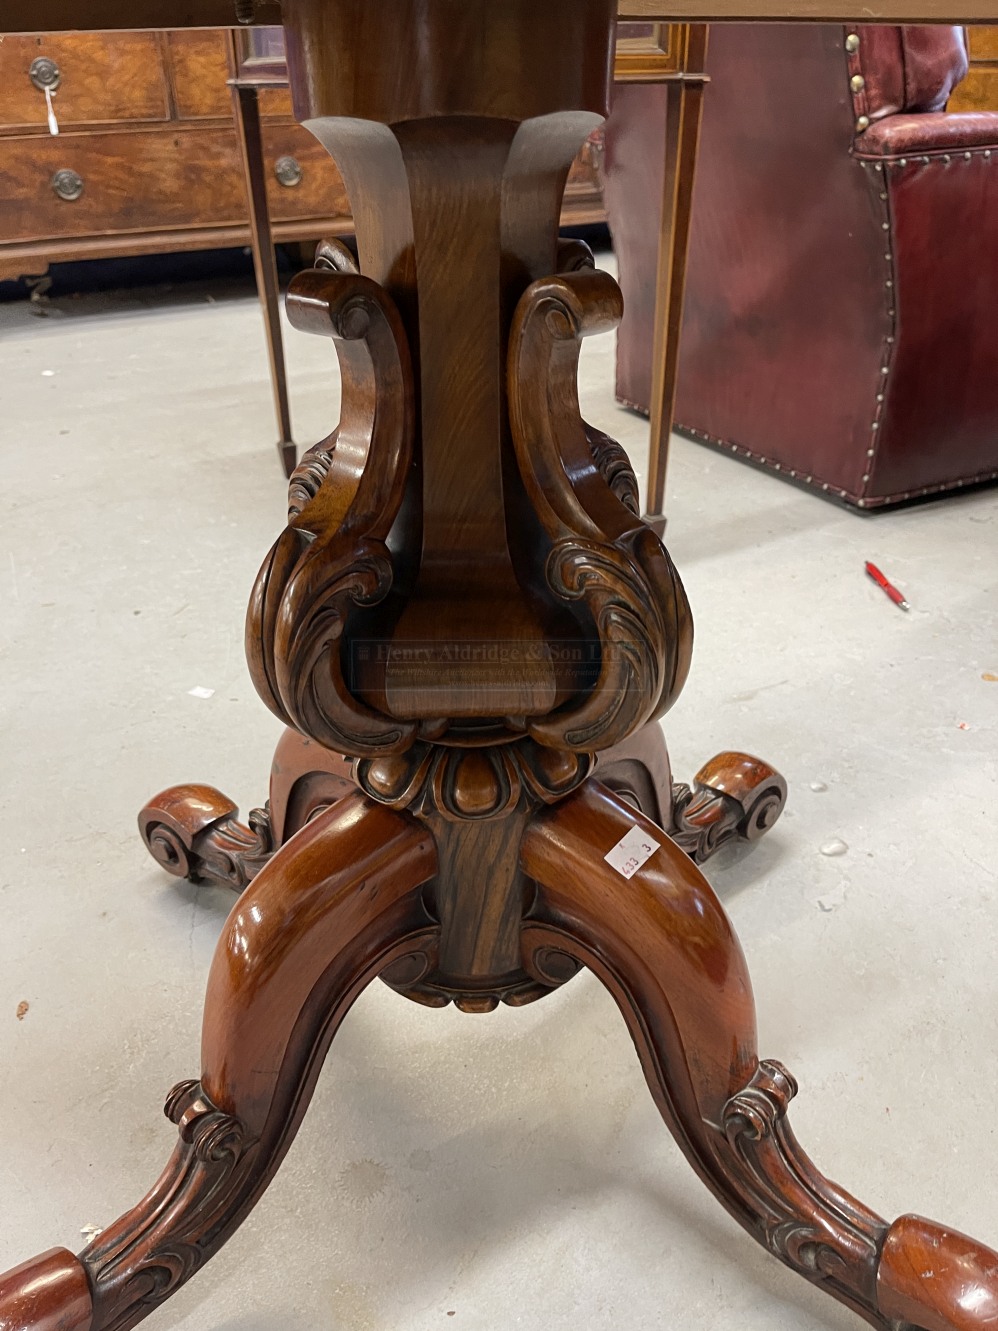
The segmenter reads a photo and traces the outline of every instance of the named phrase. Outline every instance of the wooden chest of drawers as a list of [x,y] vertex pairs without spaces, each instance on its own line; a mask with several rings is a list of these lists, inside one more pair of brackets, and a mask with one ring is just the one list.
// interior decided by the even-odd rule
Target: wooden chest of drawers
[[[44,272],[49,263],[63,260],[244,245],[250,241],[246,193],[227,80],[234,70],[235,51],[230,34],[217,29],[144,33],[85,33],[8,37],[0,43],[0,279]],[[288,94],[280,88],[261,91],[269,202],[276,241],[304,240],[352,231],[349,204],[338,171],[315,139],[293,121]],[[565,221],[579,223],[603,220],[596,165],[585,153],[575,164],[566,194]],[[51,106],[61,131],[54,137],[49,130],[45,86],[54,84]]]
[[954,111],[998,111],[998,26],[976,25],[967,29],[970,66],[968,75],[956,88],[947,109]]

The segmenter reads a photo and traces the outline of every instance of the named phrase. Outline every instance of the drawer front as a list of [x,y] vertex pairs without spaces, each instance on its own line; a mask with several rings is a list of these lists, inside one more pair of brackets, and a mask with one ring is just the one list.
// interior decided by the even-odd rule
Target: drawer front
[[[5,240],[44,239],[171,227],[176,228],[247,220],[246,198],[234,131],[191,128],[165,130],[62,135],[58,139],[33,137],[0,139],[0,191],[5,197]],[[60,197],[53,184],[61,186],[65,197]]]
[[179,119],[230,118],[232,114],[232,97],[226,81],[230,77],[226,34],[220,30],[186,30],[166,33],[167,53],[177,115]]
[[265,124],[263,131],[265,168],[270,211],[273,221],[287,221],[306,217],[329,218],[349,216],[350,208],[342,178],[329,155],[310,132],[296,124]]
[[979,26],[975,25],[967,29],[970,58],[972,62],[980,60],[998,61],[998,26],[989,25]]
[[258,91],[261,116],[265,118],[273,118],[278,117],[293,118],[293,110],[290,92],[287,88],[279,87],[275,88],[262,88]]
[[955,89],[947,105],[947,110],[955,112],[991,112],[998,111],[998,63],[990,64],[972,63],[968,74]]
[[[235,130],[189,125],[161,129],[0,138],[0,195],[4,200],[4,242],[30,242],[119,233],[247,224],[248,206]],[[264,126],[264,162],[271,215],[275,222],[348,219],[351,211],[343,181],[330,156],[307,130],[293,123],[271,123]],[[582,159],[573,168],[568,194],[599,194],[592,163]]]
[[58,68],[58,82],[53,98],[53,107],[61,128],[82,124],[121,121],[164,121],[170,118],[169,98],[157,34],[143,33],[85,33],[6,37],[0,44],[0,127],[48,130],[45,92],[32,82],[31,73],[35,61],[49,60]]

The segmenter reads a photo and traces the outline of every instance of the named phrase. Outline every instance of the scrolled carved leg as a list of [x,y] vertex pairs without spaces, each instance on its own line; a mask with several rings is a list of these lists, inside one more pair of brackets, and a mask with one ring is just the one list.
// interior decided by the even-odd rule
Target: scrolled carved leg
[[754,841],[775,824],[786,804],[787,786],[785,778],[766,762],[745,753],[725,751],[711,759],[697,773],[691,785],[676,782],[673,788],[671,837],[697,863],[703,863],[724,845],[733,840]]
[[[658,827],[593,780],[561,804],[542,813],[527,830],[521,848],[521,867],[539,886],[524,932],[525,968],[542,981],[550,969],[569,960],[589,966],[613,994],[629,1026],[653,1096],[689,1162],[717,1198],[757,1241],[784,1263],[884,1331],[979,1331],[998,1325],[998,1255],[970,1238],[910,1215],[890,1224],[822,1175],[796,1141],[786,1113],[797,1083],[779,1063],[757,1060],[753,997],[742,952],[718,901],[693,863]],[[658,846],[627,880],[603,858],[625,836],[637,832],[647,846]]]
[[437,871],[433,840],[412,818],[372,803],[357,791],[313,821],[292,844],[278,852],[235,906],[220,939],[210,975],[203,1028],[201,1077],[177,1086],[167,1100],[166,1112],[179,1129],[179,1141],[162,1176],[142,1202],[108,1227],[77,1258],[60,1249],[0,1277],[0,1328],[4,1331],[128,1331],[174,1292],[226,1241],[262,1194],[291,1143],[307,1107],[322,1061],[339,1023],[362,988],[383,969],[409,955],[421,956],[436,928],[424,906],[422,887]]
[[786,804],[787,782],[775,768],[749,754],[727,751],[717,755],[701,768],[691,785],[673,781],[665,740],[658,723],[651,723],[617,746],[599,756],[599,780],[668,832],[673,841],[700,865],[724,845],[734,840],[754,841],[775,824]]
[[278,744],[272,764],[269,799],[264,807],[251,810],[246,825],[239,821],[236,803],[212,786],[189,784],[171,787],[150,800],[140,812],[138,822],[141,837],[155,860],[170,873],[193,882],[206,881],[242,892],[284,843],[311,819],[353,790],[350,760],[331,752],[288,728]]
[[238,807],[215,787],[187,784],[166,789],[141,809],[138,819],[140,834],[151,855],[169,873],[192,882],[208,881],[242,891],[271,857],[275,849],[268,807],[250,810],[248,826],[238,821]]

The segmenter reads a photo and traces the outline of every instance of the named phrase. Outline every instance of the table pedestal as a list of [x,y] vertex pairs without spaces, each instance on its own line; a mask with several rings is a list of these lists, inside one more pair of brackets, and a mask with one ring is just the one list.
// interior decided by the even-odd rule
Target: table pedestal
[[219,940],[206,997],[200,1078],[176,1086],[166,1103],[180,1140],[149,1195],[76,1256],[57,1248],[0,1278],[0,1331],[127,1331],[162,1303],[232,1235],[272,1178],[305,1112],[326,1051],[355,996],[377,976],[416,1001],[477,1011],[537,1000],[588,966],[620,1004],[662,1116],[695,1170],[731,1214],[777,1257],[885,1330],[993,1327],[998,1319],[998,1255],[915,1216],[888,1224],[822,1176],[796,1143],[786,1116],[795,1081],[777,1062],[758,1061],[751,987],[741,951],[722,908],[690,856],[636,805],[651,807],[701,857],[722,834],[758,835],[781,809],[786,787],[772,770],[743,755],[714,763],[698,789],[673,796],[663,755],[645,731],[680,692],[689,663],[693,629],[681,582],[658,538],[638,519],[635,480],[620,447],[580,418],[575,380],[581,337],[611,328],[620,315],[619,291],[582,246],[558,243],[557,220],[564,179],[579,144],[604,114],[614,11],[608,0],[284,0],[295,112],[334,153],[354,203],[361,263],[333,242],[291,287],[288,312],[297,326],[334,339],[344,384],[338,432],[305,456],[291,481],[289,520],[258,575],[247,621],[247,649],[257,691],[291,731],[278,754],[272,811],[243,828],[218,793],[193,786],[166,792],[143,811],[143,831],[154,853],[175,872],[206,873],[244,887]]

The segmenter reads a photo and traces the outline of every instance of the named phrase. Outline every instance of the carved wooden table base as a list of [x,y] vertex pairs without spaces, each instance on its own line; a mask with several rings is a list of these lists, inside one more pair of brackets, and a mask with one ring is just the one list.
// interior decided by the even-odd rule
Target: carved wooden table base
[[758,836],[781,810],[786,788],[776,772],[746,755],[723,755],[675,791],[654,723],[683,687],[693,631],[682,583],[659,540],[636,516],[636,485],[621,449],[580,417],[575,381],[581,337],[611,328],[620,314],[619,291],[582,246],[557,243],[558,208],[569,162],[606,107],[613,0],[284,0],[296,113],[335,154],[355,206],[362,269],[335,243],[291,287],[289,313],[296,326],[334,338],[344,398],[338,432],[307,454],[292,479],[289,523],[265,561],[251,597],[246,644],[257,691],[289,728],[276,757],[270,809],[239,825],[233,804],[207,786],[175,787],[142,811],[142,835],[171,872],[207,876],[243,889],[222,932],[208,982],[199,1080],[181,1083],[166,1101],[180,1140],[153,1191],[77,1256],[57,1248],[0,1278],[0,1331],[128,1331],[164,1301],[226,1241],[259,1198],[294,1138],[341,1017],[375,976],[415,1001],[479,1012],[538,1000],[588,966],[618,1001],[663,1118],[697,1173],[731,1214],[774,1255],[885,1331],[966,1331],[998,1325],[998,1254],[913,1215],[888,1224],[821,1175],[796,1143],[786,1115],[796,1084],[778,1063],[758,1061],[750,977],[726,915],[691,857],[705,858],[726,836]]
[[[204,881],[242,891],[276,851],[309,821],[354,789],[352,760],[323,748],[289,728],[278,745],[272,768],[269,799],[264,807],[252,809],[244,825],[232,800],[211,786],[190,784],[170,788],[153,798],[139,814],[139,831],[151,854],[168,872],[194,882]],[[659,727],[653,724],[600,757],[598,765],[600,780],[662,827],[697,863],[703,863],[728,842],[753,841],[776,822],[786,802],[787,788],[781,773],[750,755],[725,751],[709,761],[695,776],[693,786],[672,782],[667,750]]]

